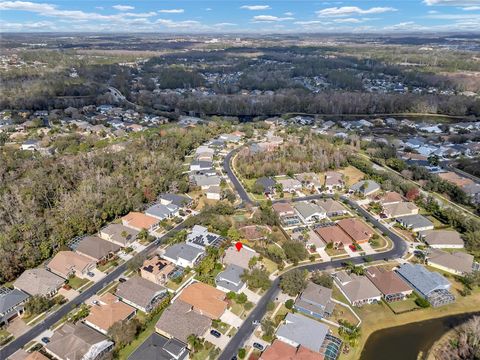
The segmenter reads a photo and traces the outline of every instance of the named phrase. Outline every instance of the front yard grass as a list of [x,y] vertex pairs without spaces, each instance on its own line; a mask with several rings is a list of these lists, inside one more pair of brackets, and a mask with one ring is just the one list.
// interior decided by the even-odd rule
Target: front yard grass
[[363,172],[356,168],[352,166],[347,166],[347,167],[338,171],[339,172],[343,174],[346,182],[347,188],[363,179],[365,175]]
[[80,278],[76,276],[73,276],[67,280],[67,284],[72,288],[75,290],[79,289],[87,283],[90,281],[87,279]]
[[264,257],[261,262],[265,267],[266,271],[270,274],[278,270],[278,266],[276,263],[269,259]]
[[216,357],[215,350],[215,346],[211,343],[207,341],[205,341],[204,345],[202,350],[198,352],[193,354],[192,359],[193,360],[203,360],[212,359]]
[[342,249],[338,249],[330,248],[326,247],[325,250],[328,255],[331,256],[347,255],[346,251]]

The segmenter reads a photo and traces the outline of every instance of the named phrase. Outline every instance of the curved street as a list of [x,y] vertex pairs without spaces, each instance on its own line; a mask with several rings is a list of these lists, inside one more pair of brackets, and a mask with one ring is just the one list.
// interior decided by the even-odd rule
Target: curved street
[[[269,290],[265,293],[233,337],[220,355],[219,360],[229,360],[236,356],[238,351],[248,339],[258,325],[254,325],[254,322],[260,322],[267,311],[267,306],[268,302],[275,300],[280,290],[279,285],[280,278],[278,276],[273,282]],[[369,258],[373,261],[393,259],[402,257],[407,251],[407,243],[398,235],[381,223],[374,217],[346,196],[340,197],[372,224],[391,239],[393,243],[393,248],[387,251],[370,255]],[[225,157],[224,164],[224,168],[240,197],[245,202],[251,204],[255,203],[250,198],[231,168],[230,160],[232,156],[238,150],[234,150]],[[340,267],[345,262],[345,258],[328,262],[320,263],[308,264],[296,267],[310,271],[334,269]],[[318,194],[300,198],[296,198],[292,201],[312,200],[324,197],[322,194]],[[348,261],[356,265],[364,263],[365,261],[362,255],[357,257],[349,258]],[[277,200],[274,202],[280,202],[286,200]]]

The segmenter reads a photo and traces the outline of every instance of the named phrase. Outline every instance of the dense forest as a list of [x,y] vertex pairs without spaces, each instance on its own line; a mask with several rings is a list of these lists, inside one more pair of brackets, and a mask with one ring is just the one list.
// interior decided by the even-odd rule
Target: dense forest
[[106,149],[85,154],[44,157],[18,151],[3,149],[0,155],[0,282],[10,281],[20,274],[24,269],[38,265],[71,239],[78,235],[95,232],[105,223],[125,214],[132,209],[140,209],[144,203],[153,201],[159,192],[168,191],[188,191],[188,181],[182,173],[182,165],[184,157],[200,144],[223,130],[220,125],[213,124],[207,127],[199,127],[188,130],[169,128],[147,132],[128,143],[123,151],[111,152]]
[[307,172],[321,172],[330,169],[346,166],[348,150],[336,146],[317,135],[309,134],[301,137],[297,140],[290,140],[273,151],[265,152],[252,153],[246,148],[239,153],[236,159],[235,165],[240,174],[248,179],[269,176],[288,174],[292,175],[296,173]]

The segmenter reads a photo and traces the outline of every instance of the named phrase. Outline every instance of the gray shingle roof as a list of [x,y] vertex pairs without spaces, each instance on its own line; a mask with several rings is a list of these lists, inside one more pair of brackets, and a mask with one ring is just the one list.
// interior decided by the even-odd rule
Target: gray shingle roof
[[237,292],[243,287],[244,283],[240,278],[243,273],[246,270],[236,265],[231,264],[226,267],[226,269],[218,274],[215,280],[217,286],[222,286],[222,287],[234,292]]
[[[350,187],[350,190],[356,192],[358,191],[363,193],[364,194],[369,194],[374,192],[380,190],[380,185],[374,181],[372,180],[365,180],[358,182]],[[362,189],[363,186],[363,191]]]
[[76,252],[98,260],[102,259],[111,253],[114,253],[120,250],[120,246],[111,242],[102,239],[96,236],[88,236],[81,240],[76,249]]
[[116,293],[117,296],[121,298],[131,302],[143,308],[147,308],[151,303],[155,297],[167,291],[165,287],[154,283],[138,276],[136,276],[129,279],[125,282],[119,284]]
[[111,241],[122,244],[125,246],[135,241],[139,231],[133,229],[125,226],[121,224],[115,224],[111,223],[100,231],[102,237],[103,234],[107,235]]
[[414,214],[416,215],[410,215],[397,217],[396,220],[408,227],[408,228],[417,229],[427,227],[433,227],[433,223],[423,216],[419,214]]
[[159,204],[155,204],[147,209],[145,212],[146,215],[151,216],[157,218],[161,220],[166,219],[178,211],[179,207],[173,204],[167,205]]
[[400,266],[397,271],[401,276],[424,296],[428,296],[432,291],[439,289],[449,289],[450,285],[447,279],[438,273],[429,271],[424,267],[418,264],[413,264],[407,263]]
[[163,193],[158,196],[158,199],[164,200],[170,202],[175,205],[179,207],[182,207],[192,202],[192,199],[184,195],[168,193]]
[[319,322],[297,314],[288,313],[284,322],[279,328],[277,332],[277,337],[282,337],[316,352],[319,352],[329,330],[327,326]]
[[22,290],[31,295],[40,295],[45,296],[55,291],[60,288],[65,281],[63,278],[45,269],[40,268],[26,270],[14,283],[15,287]]
[[202,249],[197,248],[185,243],[177,243],[179,244],[174,244],[168,247],[163,255],[166,257],[177,260],[181,258],[188,261],[194,261],[198,256],[204,252]]
[[173,359],[182,360],[188,356],[189,352],[184,343],[176,339],[169,339],[156,333],[154,333],[144,341],[128,358],[128,360],[171,360]]
[[[20,290],[16,289],[12,289],[1,287],[0,290],[0,314],[6,313],[11,309],[18,305],[30,297],[25,293]],[[0,319],[1,321],[1,316]]]

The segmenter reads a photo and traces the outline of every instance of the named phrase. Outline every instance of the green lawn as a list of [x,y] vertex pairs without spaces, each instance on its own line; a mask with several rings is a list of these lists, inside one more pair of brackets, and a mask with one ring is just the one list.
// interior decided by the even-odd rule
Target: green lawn
[[278,268],[277,264],[269,259],[264,257],[261,262],[265,267],[268,273],[270,274],[278,270]]
[[222,333],[223,335],[227,334],[228,330],[230,327],[231,326],[225,323],[220,321],[221,322],[215,323],[217,322],[212,322],[212,327],[216,329]]
[[68,279],[67,284],[71,287],[76,290],[83,286],[84,285],[90,281],[87,279],[83,279],[76,276],[73,277]]
[[242,305],[238,304],[235,302],[233,302],[231,307],[230,310],[232,312],[236,315],[239,316],[244,312],[244,309]]
[[[4,329],[0,329],[0,345],[4,344],[11,335],[8,331]],[[12,338],[10,340],[14,338],[12,336]]]
[[406,299],[406,300],[387,303],[387,305],[394,313],[398,314],[409,311],[421,308],[415,303],[415,298],[410,298],[412,299]]
[[211,352],[215,350],[215,346],[209,342],[206,341],[204,344],[204,348],[200,351],[196,353],[193,354],[192,357],[193,360],[205,360],[214,358],[217,356],[211,356]]

